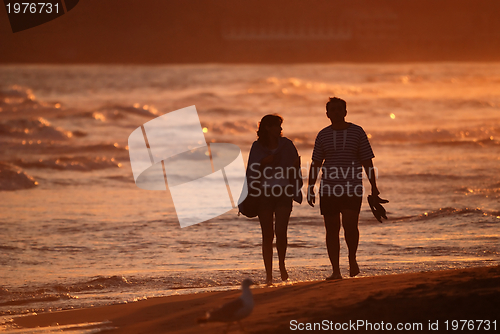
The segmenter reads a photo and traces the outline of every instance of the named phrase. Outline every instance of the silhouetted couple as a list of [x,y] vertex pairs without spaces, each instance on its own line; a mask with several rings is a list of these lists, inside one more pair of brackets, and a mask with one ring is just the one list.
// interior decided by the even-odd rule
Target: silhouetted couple
[[[314,188],[320,169],[322,173],[320,189],[320,211],[324,218],[327,248],[333,271],[327,280],[342,278],[339,266],[339,253],[340,249],[339,232],[342,223],[349,252],[350,277],[356,276],[359,272],[356,256],[359,239],[358,220],[363,196],[362,173],[363,167],[371,184],[372,195],[379,197],[372,159],[374,155],[364,130],[359,126],[345,121],[347,110],[345,100],[331,97],[326,105],[326,115],[332,123],[320,131],[316,137],[309,174],[307,193],[307,201],[313,208],[315,203],[315,193]],[[283,118],[278,115],[265,115],[260,122],[257,133],[258,139],[252,144],[247,169],[247,178],[250,194],[258,197],[258,215],[262,231],[262,250],[266,274],[266,284],[272,284],[273,241],[276,234],[276,246],[278,253],[280,274],[283,281],[289,279],[285,264],[287,245],[287,231],[289,219],[292,209],[292,200],[302,203],[302,177],[300,171],[300,157],[292,141],[282,135]]]

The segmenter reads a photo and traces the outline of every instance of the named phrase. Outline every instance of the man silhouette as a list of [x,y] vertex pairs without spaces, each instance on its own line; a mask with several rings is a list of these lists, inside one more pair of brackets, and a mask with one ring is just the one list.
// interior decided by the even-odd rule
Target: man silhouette
[[333,273],[326,280],[342,278],[339,266],[340,241],[339,237],[340,225],[342,224],[349,254],[350,277],[355,277],[360,271],[356,259],[356,254],[359,241],[358,219],[363,196],[362,173],[363,167],[370,181],[372,194],[378,198],[379,192],[377,188],[375,172],[372,161],[374,155],[365,132],[360,126],[344,121],[347,114],[346,102],[340,98],[332,97],[326,104],[326,115],[331,120],[331,125],[321,130],[316,138],[309,175],[307,202],[314,208],[315,198],[314,188],[320,169],[323,171],[320,189],[320,209],[325,221],[327,251],[332,265]]

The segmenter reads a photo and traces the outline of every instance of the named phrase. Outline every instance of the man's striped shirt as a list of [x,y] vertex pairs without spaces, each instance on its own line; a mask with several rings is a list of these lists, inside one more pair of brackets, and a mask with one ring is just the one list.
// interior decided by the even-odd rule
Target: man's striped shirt
[[334,130],[331,125],[323,129],[317,135],[313,151],[312,160],[323,163],[321,185],[321,194],[327,194],[341,196],[341,194],[356,194],[361,197],[362,191],[362,168],[361,161],[368,160],[374,158],[373,152],[365,132],[360,126],[351,123],[345,130]]

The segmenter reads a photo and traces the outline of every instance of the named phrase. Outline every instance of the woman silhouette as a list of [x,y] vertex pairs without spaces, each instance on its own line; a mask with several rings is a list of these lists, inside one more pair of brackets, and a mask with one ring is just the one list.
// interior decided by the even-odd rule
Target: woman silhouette
[[285,265],[285,258],[287,247],[287,231],[289,219],[292,209],[292,200],[302,203],[302,177],[300,171],[300,159],[297,150],[291,140],[282,136],[282,128],[283,118],[277,114],[264,116],[260,122],[257,133],[258,139],[253,144],[250,151],[247,169],[247,179],[250,196],[258,196],[258,215],[262,231],[262,251],[266,274],[266,284],[272,285],[272,277],[273,241],[276,234],[276,246],[278,253],[280,274],[283,281],[288,280],[288,274]]

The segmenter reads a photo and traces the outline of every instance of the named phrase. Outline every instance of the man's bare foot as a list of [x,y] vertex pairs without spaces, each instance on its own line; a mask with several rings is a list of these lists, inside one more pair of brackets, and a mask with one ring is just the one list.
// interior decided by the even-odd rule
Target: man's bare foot
[[360,273],[360,270],[358,265],[356,261],[354,260],[355,261],[350,261],[350,277],[354,277]]
[[266,278],[266,280],[265,284],[268,286],[269,286],[273,285],[273,281],[272,277],[270,278]]

